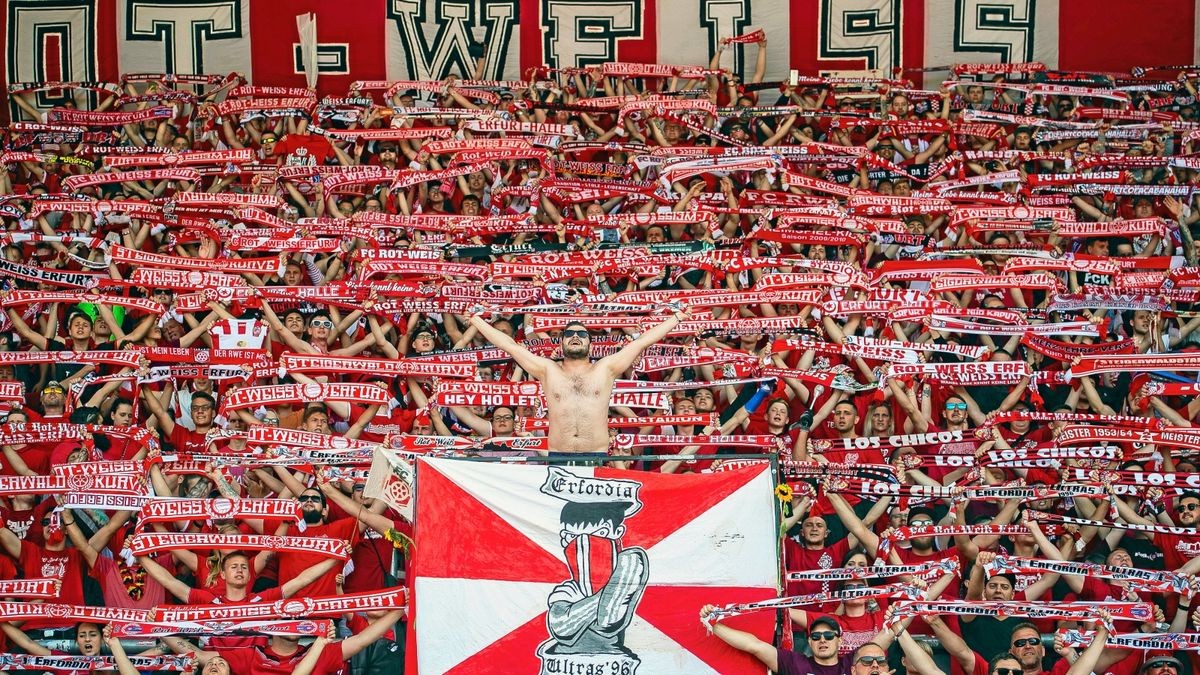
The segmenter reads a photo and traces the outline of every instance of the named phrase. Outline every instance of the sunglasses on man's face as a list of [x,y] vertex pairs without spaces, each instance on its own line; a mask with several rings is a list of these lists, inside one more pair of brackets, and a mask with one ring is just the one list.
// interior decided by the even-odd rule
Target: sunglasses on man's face
[[1190,503],[1186,504],[1181,504],[1176,507],[1176,511],[1180,513],[1187,512],[1194,511],[1200,508],[1200,504],[1194,503]]
[[993,671],[993,675],[1022,675],[1022,669],[1004,668],[997,668]]
[[947,403],[944,407],[948,410],[967,410],[967,403]]
[[316,319],[311,322],[311,325],[315,327],[332,328],[334,324],[331,320],[325,319]]
[[832,641],[838,638],[840,634],[833,631],[814,631],[809,634],[810,641]]
[[1018,648],[1028,646],[1033,646],[1037,645],[1041,643],[1041,638],[1026,638],[1024,639],[1017,639],[1012,641],[1012,646]]
[[320,503],[322,500],[320,496],[312,495],[301,495],[298,499],[299,502],[313,502]]
[[563,331],[562,336],[565,338],[576,337],[585,338],[589,338],[589,332],[584,329],[568,329]]
[[855,662],[867,666],[882,665],[887,662],[887,656],[862,656]]

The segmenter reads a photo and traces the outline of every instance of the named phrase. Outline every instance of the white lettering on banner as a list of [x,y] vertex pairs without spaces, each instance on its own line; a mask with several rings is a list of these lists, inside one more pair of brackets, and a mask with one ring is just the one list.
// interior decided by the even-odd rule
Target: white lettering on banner
[[[167,3],[137,0],[129,0],[126,10],[126,40],[162,42],[164,50],[164,73],[204,73],[207,41],[241,38],[244,33],[242,24],[243,12],[241,0],[227,0],[190,3]],[[213,45],[215,53],[218,45]]]
[[[942,431],[912,434],[894,435],[888,437],[887,442],[888,447],[896,447],[941,444],[945,444],[963,440],[963,433],[959,429]],[[846,450],[856,449],[877,448],[883,445],[882,437],[874,436],[860,436],[854,438],[842,439],[842,447]]]
[[821,0],[820,19],[819,55],[821,59],[862,59],[863,69],[877,69],[887,74],[901,64],[902,46],[902,0],[839,0],[836,4],[831,0]]
[[542,0],[543,50],[545,62],[556,67],[580,67],[617,60],[617,41],[624,38],[642,38],[644,6],[641,0],[625,0],[605,2],[578,2],[567,0]]
[[[395,34],[389,30],[388,40],[397,40],[404,53],[406,79],[439,80],[451,73],[473,72],[475,59],[470,56],[468,48],[472,41],[472,29],[485,28],[485,77],[501,77],[509,66],[506,62],[513,31],[520,18],[519,0],[390,0],[386,14],[395,26]],[[433,32],[425,27],[437,27],[431,44],[425,37]]]

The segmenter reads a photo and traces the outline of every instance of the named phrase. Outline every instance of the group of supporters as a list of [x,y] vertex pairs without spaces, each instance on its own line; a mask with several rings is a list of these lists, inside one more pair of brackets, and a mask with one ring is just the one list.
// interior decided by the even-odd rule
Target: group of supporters
[[[744,608],[704,608],[712,633],[783,673],[882,675],[892,670],[1006,675],[1193,672],[1200,643],[1193,621],[1200,483],[1195,463],[1200,269],[1196,266],[1200,167],[1195,68],[1137,70],[1135,75],[1057,72],[1036,64],[958,66],[939,87],[873,74],[764,82],[766,40],[756,36],[757,68],[746,81],[718,68],[619,63],[529,72],[529,79],[362,82],[339,98],[209,76],[129,75],[118,83],[12,83],[0,178],[2,340],[0,344],[0,542],[1,666],[11,671],[178,670],[190,664],[205,673],[397,672],[403,661],[403,551],[413,530],[401,503],[363,495],[374,445],[406,454],[546,454],[545,409],[571,400],[546,400],[508,355],[481,337],[474,315],[536,354],[553,357],[564,339],[586,336],[593,358],[608,354],[686,305],[682,320],[616,382],[608,424],[614,465],[643,471],[713,472],[748,460],[727,455],[777,454],[789,638],[778,648],[721,622]],[[79,649],[69,655],[46,648],[49,631],[67,630]],[[221,629],[220,621],[260,620],[260,635]],[[305,612],[283,611],[285,598],[302,598]]]

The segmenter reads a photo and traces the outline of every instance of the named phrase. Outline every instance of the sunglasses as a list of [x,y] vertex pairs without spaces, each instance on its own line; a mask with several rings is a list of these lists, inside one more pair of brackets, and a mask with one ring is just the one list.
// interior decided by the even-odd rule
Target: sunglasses
[[1033,646],[1037,645],[1041,643],[1041,638],[1026,638],[1024,639],[1017,639],[1012,642],[1012,646],[1018,648],[1028,646]]
[[563,331],[562,336],[565,338],[576,337],[585,338],[589,338],[589,332],[584,329],[568,329]]
[[887,656],[864,656],[859,658],[856,662],[857,663],[869,666],[876,665],[884,665],[887,661]]
[[832,641],[840,637],[840,633],[832,631],[814,631],[809,634],[809,641]]
[[298,499],[299,502],[314,502],[318,503],[322,502],[322,498],[320,496],[310,495],[301,495]]
[[1200,508],[1200,504],[1194,503],[1190,503],[1186,504],[1182,504],[1176,507],[1176,511],[1180,513],[1187,511],[1194,511]]
[[332,328],[334,325],[332,321],[327,319],[316,319],[311,322],[311,325],[315,327]]
[[57,393],[61,394],[65,391],[63,387],[57,386],[48,386],[43,388],[43,394],[50,393]]
[[967,403],[947,403],[944,407],[948,410],[967,410]]
[[1023,671],[1021,669],[1005,668],[997,668],[993,671],[993,675],[1021,675]]
[[1177,670],[1178,668],[1176,664],[1169,661],[1161,660],[1156,661],[1149,661],[1144,665],[1144,669],[1148,669],[1165,667],[1169,667]]
[[263,418],[262,423],[268,425],[278,425],[281,421],[277,418]]

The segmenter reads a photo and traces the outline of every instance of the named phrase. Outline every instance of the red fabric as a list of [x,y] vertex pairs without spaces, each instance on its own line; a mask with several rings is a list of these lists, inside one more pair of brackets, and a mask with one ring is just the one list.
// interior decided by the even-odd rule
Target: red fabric
[[276,144],[273,157],[282,158],[283,165],[299,165],[324,164],[326,159],[333,156],[333,147],[324,136],[289,134]]
[[[81,553],[73,548],[55,552],[48,551],[39,546],[23,541],[18,562],[25,578],[52,578],[62,581],[58,603],[85,605],[83,590],[83,571],[86,564]],[[47,628],[64,628],[74,625],[74,621],[58,619],[29,620],[22,629]]]
[[178,452],[199,453],[204,451],[206,447],[206,440],[204,435],[188,429],[180,424],[176,423],[169,436],[168,441]]
[[[306,649],[301,649],[289,657],[282,657],[271,650],[269,646],[257,646],[251,648],[218,650],[219,655],[229,662],[232,673],[239,675],[288,675],[293,672],[306,653]],[[344,666],[345,660],[342,656],[341,642],[327,645],[321,655],[313,673],[330,674],[339,672]]]
[[1193,558],[1200,554],[1200,533],[1194,536],[1183,536],[1164,533],[1156,533],[1152,541],[1156,547],[1163,551],[1165,560],[1165,568],[1171,570],[1178,569],[1183,566]]
[[209,590],[192,588],[188,593],[187,604],[194,604],[242,605],[263,602],[272,602],[283,598],[281,588],[275,587],[259,592],[249,592],[241,601],[228,598],[227,591],[223,594],[217,594]]
[[[799,571],[836,568],[840,566],[849,550],[848,542],[845,538],[825,548],[814,550],[808,549],[791,537],[784,539],[784,552],[788,571]],[[798,595],[831,592],[834,586],[833,582],[807,581],[788,581],[787,586],[787,595]]]
[[[325,537],[349,541],[355,546],[360,538],[358,521],[351,518],[344,518],[325,525],[309,526],[303,533],[303,537]],[[278,553],[279,565],[279,581],[281,585],[294,578],[308,568],[318,564],[324,560],[323,556],[285,551]],[[340,568],[336,566],[315,582],[299,590],[296,595],[301,596],[326,596],[336,594],[335,577],[342,572]]]

